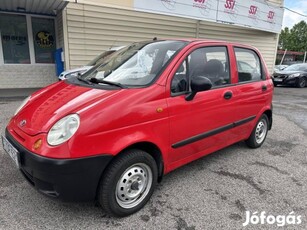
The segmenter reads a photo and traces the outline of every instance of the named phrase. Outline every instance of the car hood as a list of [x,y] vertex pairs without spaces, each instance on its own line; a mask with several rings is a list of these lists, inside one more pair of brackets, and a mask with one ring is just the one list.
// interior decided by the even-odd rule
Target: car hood
[[304,71],[278,71],[274,73],[274,76],[287,75],[289,75],[299,73],[304,73]]
[[117,94],[121,90],[107,90],[82,87],[64,82],[58,82],[32,95],[29,101],[13,119],[16,126],[29,135],[33,136],[41,133],[48,132],[53,125],[60,119],[70,114],[77,113],[81,113],[95,104],[100,103]]

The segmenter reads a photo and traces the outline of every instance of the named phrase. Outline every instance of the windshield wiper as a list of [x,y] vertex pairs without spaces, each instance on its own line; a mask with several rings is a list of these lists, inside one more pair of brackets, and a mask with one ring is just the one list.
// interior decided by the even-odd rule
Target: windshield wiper
[[99,83],[111,85],[116,86],[122,88],[128,88],[126,87],[120,83],[107,81],[102,79],[92,78],[91,77],[90,82],[95,83]]
[[88,84],[92,84],[91,81],[87,80],[82,78],[81,75],[78,74],[77,78],[78,80]]

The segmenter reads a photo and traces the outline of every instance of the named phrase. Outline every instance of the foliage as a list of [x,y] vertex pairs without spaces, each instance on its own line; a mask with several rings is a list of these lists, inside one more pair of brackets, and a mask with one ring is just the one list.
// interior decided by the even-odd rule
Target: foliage
[[286,27],[281,31],[279,39],[279,48],[284,49],[282,50],[288,49],[286,50],[297,51],[302,52],[307,51],[307,23],[303,20],[293,26],[293,28],[289,29],[290,28]]

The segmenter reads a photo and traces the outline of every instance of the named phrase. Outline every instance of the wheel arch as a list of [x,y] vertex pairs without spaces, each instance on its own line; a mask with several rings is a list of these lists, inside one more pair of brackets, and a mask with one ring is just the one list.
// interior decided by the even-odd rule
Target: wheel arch
[[161,182],[164,172],[164,162],[161,150],[160,149],[158,146],[150,142],[139,142],[131,145],[122,150],[118,155],[120,155],[125,151],[131,149],[139,149],[151,155],[154,159],[157,165],[158,171],[158,182]]
[[[146,142],[145,141],[141,142],[138,142],[130,145],[121,150],[118,154],[116,154],[113,158],[108,164],[106,168],[114,161],[118,159],[122,154],[125,154],[125,151],[132,149],[138,149],[143,151],[147,153],[153,157],[157,165],[158,171],[158,182],[161,182],[164,172],[164,162],[161,150],[160,149],[158,146],[150,142]],[[106,169],[104,169],[101,174],[100,179],[101,180],[104,174]]]
[[[267,110],[262,114],[266,114],[267,118],[268,116],[269,122],[269,130],[271,130],[273,121],[273,117],[272,110]],[[273,110],[273,105],[271,107]]]

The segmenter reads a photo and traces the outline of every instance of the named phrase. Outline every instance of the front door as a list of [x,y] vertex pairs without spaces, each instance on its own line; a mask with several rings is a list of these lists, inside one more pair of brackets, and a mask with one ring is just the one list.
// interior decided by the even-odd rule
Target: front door
[[[215,150],[220,147],[225,146],[233,140],[232,131],[232,126],[235,120],[235,109],[236,99],[233,97],[235,88],[231,83],[232,82],[229,67],[229,59],[227,46],[220,46],[195,47],[180,60],[174,70],[169,80],[170,96],[167,100],[169,109],[170,123],[170,149],[169,154],[170,170]],[[207,91],[197,93],[193,100],[187,102],[186,96],[190,89],[190,81],[197,76],[203,76],[209,78],[214,86]]]

